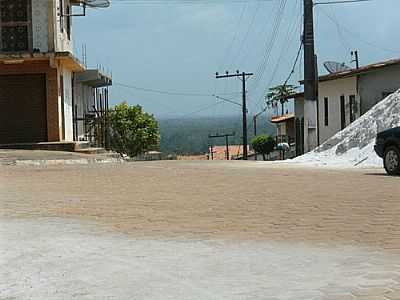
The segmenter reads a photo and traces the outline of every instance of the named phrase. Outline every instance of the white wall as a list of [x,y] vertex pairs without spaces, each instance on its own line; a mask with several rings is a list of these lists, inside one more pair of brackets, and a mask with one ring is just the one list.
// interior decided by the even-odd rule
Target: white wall
[[[319,83],[319,124],[320,142],[321,144],[341,130],[341,115],[340,100],[341,96],[345,96],[345,114],[346,126],[350,125],[350,104],[349,95],[356,95],[356,103],[360,104],[360,99],[357,92],[357,77],[349,77],[340,79],[322,82]],[[328,126],[325,126],[324,101],[325,96],[328,98]],[[360,109],[355,116],[358,118]]]
[[389,66],[376,71],[360,75],[359,80],[359,88],[361,100],[362,114],[366,113],[370,109],[384,98],[384,94],[392,93],[400,89],[400,65],[395,65],[393,66]]
[[49,22],[48,9],[49,5],[48,0],[32,0],[32,31],[33,45],[33,49],[39,49],[43,53],[48,52],[49,48],[48,41],[49,43],[49,39],[48,20]]
[[304,149],[305,153],[306,153],[314,149],[318,146],[317,131],[317,102],[315,101],[308,100],[304,100]]
[[73,141],[73,117],[72,96],[72,72],[69,70],[64,68],[62,73],[64,82],[63,84],[64,86],[64,107],[65,129],[65,140],[68,141]]
[[[63,29],[62,31],[60,19],[61,21],[60,10],[60,1],[64,1],[64,5],[63,6],[64,10],[64,14],[66,14],[67,5],[69,5],[71,1],[67,0],[53,0],[55,1],[56,8],[55,23],[56,46],[56,51],[60,52],[64,52],[67,51],[73,53],[73,33],[71,29],[71,38],[69,41],[68,37],[66,27],[67,29],[67,19],[65,16],[63,19]],[[73,22],[73,16],[71,19],[71,25]],[[71,12],[72,10],[72,6],[70,6],[71,8]]]

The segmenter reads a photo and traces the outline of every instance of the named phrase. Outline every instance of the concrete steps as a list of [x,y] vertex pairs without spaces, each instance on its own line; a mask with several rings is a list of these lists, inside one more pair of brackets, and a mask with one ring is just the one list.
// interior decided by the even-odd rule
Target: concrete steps
[[104,154],[108,152],[103,148],[88,147],[90,148],[77,149],[76,148],[74,152],[82,154]]
[[[112,160],[118,160],[122,159],[120,154],[114,152],[108,151],[106,149],[98,147],[91,147],[90,142],[81,141],[79,142],[56,142],[34,143],[9,144],[5,145],[0,145],[0,149],[11,150],[35,150],[35,152],[39,152],[41,150],[52,152],[64,152],[67,156],[67,153],[74,154],[72,153],[81,154],[86,157],[85,159]],[[46,155],[43,152],[42,156]]]
[[28,143],[5,144],[0,144],[0,149],[24,150],[41,150],[54,151],[73,152],[84,149],[90,148],[90,142],[66,142],[62,141],[60,142],[50,142]]

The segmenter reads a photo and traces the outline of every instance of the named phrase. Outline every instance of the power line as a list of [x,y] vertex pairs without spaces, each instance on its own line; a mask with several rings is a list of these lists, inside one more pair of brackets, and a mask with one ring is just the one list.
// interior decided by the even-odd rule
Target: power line
[[259,11],[260,6],[260,2],[258,2],[252,17],[246,32],[241,42],[236,56],[235,55],[232,61],[232,65],[235,62],[242,53],[242,50],[244,46],[245,45],[251,30],[253,26],[257,15]]
[[224,102],[220,101],[202,108],[199,109],[182,115],[180,115],[181,118],[185,118],[192,115],[208,110],[223,103]]
[[[187,92],[169,91],[156,89],[139,87],[134,85],[130,85],[122,83],[114,82],[113,85],[136,90],[151,93],[153,93],[165,95],[177,96],[196,97],[214,97],[214,94],[210,93],[205,93]],[[231,95],[236,94],[240,94],[238,93],[220,93],[222,94]]]
[[[279,57],[277,60],[271,76],[267,84],[267,87],[263,93],[259,98],[257,102],[258,106],[259,105],[261,104],[263,99],[264,99],[264,95],[266,91],[270,86],[275,78],[276,75],[280,66],[281,66],[281,61],[283,58],[286,53],[287,55],[287,51],[285,51],[289,46],[289,45],[295,36],[297,25],[297,20],[298,19],[294,18],[293,27],[292,29],[291,26],[288,26],[288,30],[286,36],[286,37],[282,45],[282,49]],[[301,21],[301,14],[300,15],[300,20],[298,21]],[[297,1],[298,5],[299,1]]]
[[297,53],[297,55],[294,62],[292,69],[289,75],[286,80],[285,79],[284,85],[288,85],[287,84],[289,81],[291,77],[295,72],[295,69],[301,54],[303,47],[303,42],[301,42],[299,49]]
[[351,48],[351,47],[348,42],[345,38],[340,25],[339,24],[339,23],[333,12],[330,12],[333,14],[331,15],[321,7],[320,9],[336,26],[336,31],[337,29],[338,36],[341,42],[343,47],[346,52],[350,52]]
[[361,35],[351,30],[338,21],[334,16],[329,14],[326,10],[325,10],[321,8],[320,9],[328,18],[333,24],[342,29],[352,36],[357,38],[360,41],[367,45],[376,49],[391,53],[399,53],[400,51],[400,50],[391,49],[377,45],[361,37]]
[[287,0],[283,0],[280,4],[279,8],[274,21],[274,24],[271,37],[269,41],[266,41],[265,46],[266,50],[264,54],[260,64],[255,73],[256,77],[252,84],[249,88],[255,90],[263,76],[266,68],[269,62],[272,52],[272,50],[274,46],[277,39],[281,23],[283,18],[282,17],[284,10],[286,6]]
[[[227,48],[225,52],[224,58],[226,59],[227,58],[229,59],[230,53],[237,39],[244,15],[246,10],[248,6],[248,2],[246,2],[243,6],[235,33],[233,38],[231,42]],[[221,65],[219,69],[223,69]],[[229,65],[229,60],[228,62]]]
[[216,99],[230,103],[238,106],[242,107],[242,104],[234,100],[225,98],[223,97],[217,96],[219,95],[214,95]]
[[219,2],[221,3],[228,2],[231,4],[236,4],[254,2],[270,2],[275,0],[217,0],[219,1],[213,0],[204,0],[200,1],[196,0],[114,0],[112,1],[113,5],[117,4],[138,5],[158,5],[181,4],[194,4],[198,5],[211,4],[215,4]]
[[315,2],[314,5],[324,5],[341,4],[358,3],[361,2],[369,2],[374,0],[342,0],[340,1],[333,1],[319,2]]

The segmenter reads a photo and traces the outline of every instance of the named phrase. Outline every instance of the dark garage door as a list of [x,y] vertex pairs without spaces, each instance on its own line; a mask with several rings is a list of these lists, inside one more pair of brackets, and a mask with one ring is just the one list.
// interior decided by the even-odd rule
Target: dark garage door
[[24,143],[43,142],[47,141],[46,93],[45,75],[39,74],[31,75],[0,75],[0,144]]

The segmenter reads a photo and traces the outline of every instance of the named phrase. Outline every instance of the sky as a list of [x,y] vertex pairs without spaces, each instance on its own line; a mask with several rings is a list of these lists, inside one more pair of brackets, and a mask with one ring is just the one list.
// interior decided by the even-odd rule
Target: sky
[[[113,0],[111,7],[104,9],[91,9],[87,11],[87,17],[74,17],[74,39],[76,56],[82,58],[82,46],[86,45],[88,67],[101,66],[107,72],[112,73],[114,85],[111,89],[111,104],[123,102],[142,105],[146,111],[165,118],[201,116],[240,115],[241,106],[215,99],[214,94],[240,103],[242,83],[238,78],[216,79],[215,73],[236,72],[236,70],[255,73],[247,81],[248,110],[251,115],[261,111],[264,106],[264,96],[271,86],[282,84],[294,70],[288,82],[297,86],[302,76],[303,53],[293,68],[300,44],[302,28],[303,0]],[[326,72],[322,64],[326,61],[338,61],[351,65],[351,50],[359,50],[360,66],[393,58],[400,58],[400,23],[398,19],[400,0],[372,0],[353,4],[315,5],[315,35],[320,74]]]

